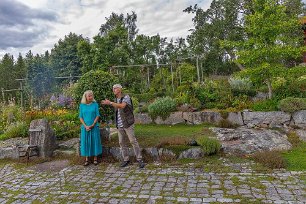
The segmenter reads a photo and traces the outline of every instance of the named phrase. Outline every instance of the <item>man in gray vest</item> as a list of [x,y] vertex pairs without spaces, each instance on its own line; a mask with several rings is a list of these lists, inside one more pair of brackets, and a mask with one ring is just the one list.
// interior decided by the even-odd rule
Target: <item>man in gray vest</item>
[[139,145],[135,137],[134,128],[134,123],[135,121],[133,111],[133,104],[131,99],[129,96],[122,93],[122,86],[119,84],[115,84],[113,87],[113,92],[116,97],[115,102],[112,102],[106,99],[101,102],[105,105],[112,105],[115,109],[115,116],[116,126],[118,130],[119,143],[124,162],[119,166],[126,167],[130,163],[128,151],[128,147],[127,140],[129,140],[133,147],[136,158],[139,164],[139,168],[144,168],[145,165],[142,160],[142,157]]

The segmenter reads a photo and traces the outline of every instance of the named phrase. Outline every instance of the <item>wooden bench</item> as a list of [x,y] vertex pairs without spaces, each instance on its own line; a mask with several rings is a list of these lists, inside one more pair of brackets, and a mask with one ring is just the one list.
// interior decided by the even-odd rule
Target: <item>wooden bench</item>
[[[18,148],[18,155],[19,159],[23,157],[26,157],[27,161],[27,165],[28,164],[30,157],[35,156],[39,156],[39,149],[37,145],[30,144],[33,143],[30,140],[30,136],[29,138],[28,145],[20,146],[16,147]],[[30,134],[32,132],[40,132],[43,130],[39,129],[29,129]]]
[[37,145],[23,145],[25,146],[20,146],[16,147],[18,148],[18,153],[19,159],[23,157],[26,157],[27,161],[27,165],[28,164],[30,157],[35,156],[39,156],[39,150]]

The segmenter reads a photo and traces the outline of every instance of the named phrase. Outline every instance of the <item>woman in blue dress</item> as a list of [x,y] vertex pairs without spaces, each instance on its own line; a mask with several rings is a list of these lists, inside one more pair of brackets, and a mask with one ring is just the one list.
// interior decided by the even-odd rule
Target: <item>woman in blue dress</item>
[[80,120],[82,124],[81,127],[80,150],[80,152],[81,156],[85,157],[85,161],[84,166],[88,166],[89,164],[89,157],[93,156],[94,158],[94,164],[96,165],[98,164],[97,157],[99,155],[102,153],[102,147],[101,143],[99,126],[98,121],[100,116],[98,103],[94,100],[94,96],[92,91],[88,90],[83,95],[80,106],[79,115]]

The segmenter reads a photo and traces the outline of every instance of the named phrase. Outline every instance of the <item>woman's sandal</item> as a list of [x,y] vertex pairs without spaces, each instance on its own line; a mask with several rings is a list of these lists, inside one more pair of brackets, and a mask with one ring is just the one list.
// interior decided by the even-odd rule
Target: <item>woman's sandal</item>
[[86,160],[83,166],[88,166],[89,164],[88,160],[87,162]]
[[96,165],[98,164],[98,161],[96,160],[94,160],[93,164]]

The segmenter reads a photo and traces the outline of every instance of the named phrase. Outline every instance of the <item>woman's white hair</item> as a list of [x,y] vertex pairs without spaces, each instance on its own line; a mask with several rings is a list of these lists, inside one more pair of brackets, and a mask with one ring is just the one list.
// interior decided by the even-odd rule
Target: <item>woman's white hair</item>
[[[88,90],[86,91],[85,91],[82,97],[81,102],[83,104],[87,104],[87,100],[86,96],[89,94],[92,94],[93,96],[93,91],[92,90]],[[94,98],[93,101],[95,101]]]

